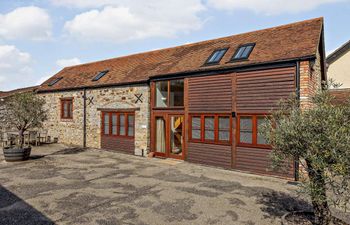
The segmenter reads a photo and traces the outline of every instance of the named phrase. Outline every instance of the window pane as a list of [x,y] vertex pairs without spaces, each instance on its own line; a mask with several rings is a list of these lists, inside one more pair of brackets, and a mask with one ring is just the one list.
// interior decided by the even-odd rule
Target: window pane
[[265,118],[263,117],[257,117],[257,128],[258,126],[257,130],[258,128],[257,135],[257,144],[261,144],[266,145],[267,143],[265,137],[261,134],[259,134],[259,130],[262,128],[260,128],[265,122]]
[[228,117],[219,117],[219,130],[229,130],[230,128],[230,118]]
[[168,81],[158,81],[160,82],[156,82],[156,107],[167,107],[168,88]]
[[65,118],[69,117],[68,116],[68,105],[66,101],[64,101],[63,104],[64,111],[63,116]]
[[201,139],[201,130],[198,130],[192,129],[192,139]]
[[218,51],[214,52],[214,53],[208,61],[210,63],[215,62],[216,59],[219,54],[219,51]]
[[247,143],[252,144],[252,117],[247,116],[244,116],[240,117],[240,142],[243,143]]
[[208,140],[214,140],[215,136],[214,131],[214,117],[205,117],[205,139]]
[[222,141],[229,141],[230,139],[230,132],[228,131],[219,131],[219,140]]
[[221,117],[220,115],[219,120],[219,141],[229,141],[230,139],[230,117]]
[[193,116],[192,119],[192,139],[201,139],[201,118],[198,116]]
[[73,108],[72,110],[73,105],[72,107],[72,102],[70,101],[67,102],[68,106],[68,117],[71,118],[72,118],[72,114]]
[[223,50],[218,50],[214,52],[214,53],[210,58],[208,61],[208,63],[214,63],[219,62],[226,52],[226,49],[221,49]]
[[253,47],[254,46],[247,46],[242,54],[241,58],[247,58]]
[[112,133],[113,135],[117,135],[117,114],[113,113],[112,116]]
[[240,47],[238,51],[234,57],[236,59],[237,59],[241,58],[243,51],[244,53],[245,47]]
[[182,80],[171,80],[170,83],[170,106],[184,106],[184,80],[180,79]]
[[198,116],[193,116],[192,119],[192,129],[200,129],[200,124],[201,118]]
[[134,115],[128,115],[128,136],[134,136]]
[[120,114],[120,122],[119,135],[125,135],[125,116],[124,114]]
[[107,134],[108,136],[109,132],[109,115],[107,112],[104,116],[104,134]]

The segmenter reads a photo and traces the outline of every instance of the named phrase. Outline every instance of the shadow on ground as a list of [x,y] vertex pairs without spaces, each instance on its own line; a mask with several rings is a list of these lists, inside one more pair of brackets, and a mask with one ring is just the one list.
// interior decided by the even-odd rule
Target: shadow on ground
[[50,155],[63,155],[78,154],[86,151],[88,149],[80,148],[65,148],[67,149],[63,149],[53,153]]
[[312,207],[307,201],[300,199],[295,196],[292,196],[286,193],[281,192],[271,191],[272,192],[268,192],[262,193],[260,197],[258,198],[257,203],[261,204],[262,205],[261,210],[266,213],[269,217],[282,217],[285,213],[289,212],[300,211],[312,211]]
[[17,224],[26,225],[33,225],[31,224],[40,225],[51,225],[55,224],[55,223],[38,211],[8,190],[0,185],[0,224],[12,225],[19,225]]

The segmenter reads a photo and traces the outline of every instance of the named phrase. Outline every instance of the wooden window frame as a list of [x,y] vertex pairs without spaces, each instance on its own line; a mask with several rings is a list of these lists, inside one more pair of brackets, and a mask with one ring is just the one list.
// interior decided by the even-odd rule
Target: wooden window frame
[[[243,113],[245,114],[238,114],[237,117],[237,130],[236,134],[237,146],[242,147],[261,148],[267,149],[271,149],[271,146],[267,144],[259,144],[257,143],[258,131],[258,126],[257,122],[259,117],[265,117],[269,115],[267,114],[247,114]],[[240,141],[240,121],[241,117],[251,117],[252,119],[252,143],[244,143]]]
[[[185,91],[185,83],[184,79],[172,79],[170,80],[164,80],[154,81],[154,86],[153,101],[154,109],[184,109],[185,101],[185,94],[183,95],[184,97],[183,101],[184,105],[182,106],[170,106],[170,96],[171,90],[170,81],[175,80],[183,80],[184,84],[184,93]],[[167,82],[167,100],[166,102],[167,106],[165,107],[157,107],[157,82],[165,82],[163,81]]]
[[[61,106],[60,109],[61,112],[60,113],[61,119],[68,120],[72,120],[73,118],[73,110],[74,112],[73,104],[74,106],[73,101],[75,99],[71,98],[61,98],[60,101]],[[64,115],[64,107],[66,103],[67,105],[67,103],[71,105],[70,111],[68,107],[68,115],[66,118]]]
[[[129,139],[133,139],[135,136],[135,112],[127,112],[107,111],[103,111],[101,115],[101,132],[102,136],[116,137],[120,137]],[[134,130],[133,135],[131,136],[128,135],[128,127],[129,129],[128,119],[129,115],[133,115],[134,120],[132,125]],[[120,135],[120,115],[124,115],[125,134],[124,135]],[[112,115],[116,115],[117,119],[117,128],[116,126],[117,131],[116,134],[113,134],[113,130]],[[109,125],[108,130],[109,128],[109,134],[105,134],[105,115],[108,114],[109,120]]]
[[[189,117],[189,125],[188,123],[189,129],[189,141],[191,142],[208,144],[223,145],[232,145],[232,125],[233,127],[232,119],[232,115],[228,113],[205,113],[201,114],[190,114]],[[229,119],[229,140],[227,141],[219,140],[219,117],[228,117]],[[214,140],[206,140],[205,137],[205,117],[214,117]],[[193,139],[192,136],[192,118],[194,117],[200,117],[200,125],[201,135],[200,139]]]

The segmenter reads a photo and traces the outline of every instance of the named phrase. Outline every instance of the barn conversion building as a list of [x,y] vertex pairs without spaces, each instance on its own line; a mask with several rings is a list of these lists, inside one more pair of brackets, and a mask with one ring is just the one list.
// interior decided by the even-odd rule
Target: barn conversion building
[[46,107],[49,113],[49,118],[45,125],[51,137],[58,137],[60,142],[75,145],[114,150],[130,154],[146,156],[151,151],[158,157],[174,158],[191,162],[256,173],[294,178],[296,165],[292,161],[287,172],[270,171],[269,162],[270,147],[259,133],[259,126],[267,115],[275,108],[278,101],[296,93],[303,108],[309,107],[311,94],[321,87],[321,81],[326,79],[325,69],[323,19],[319,18],[286,25],[190,44],[84,64],[65,68],[42,84],[37,93],[46,100]]

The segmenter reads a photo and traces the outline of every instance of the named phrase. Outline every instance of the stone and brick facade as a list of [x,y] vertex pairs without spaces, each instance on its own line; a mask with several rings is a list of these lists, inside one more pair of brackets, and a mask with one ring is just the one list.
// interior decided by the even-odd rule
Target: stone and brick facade
[[[146,85],[132,85],[134,86],[112,87],[106,88],[90,89],[86,91],[86,147],[101,148],[101,113],[104,109],[117,111],[126,109],[135,110],[135,155],[141,155],[143,150],[148,150],[149,142],[149,119],[150,115],[149,108],[149,87]],[[45,99],[49,117],[43,127],[48,130],[48,135],[53,138],[57,137],[59,142],[71,145],[82,146],[84,134],[84,90],[74,90],[70,91],[43,93],[38,94]],[[73,98],[73,119],[61,119],[61,98]],[[142,94],[141,101],[137,101],[136,95]]]

